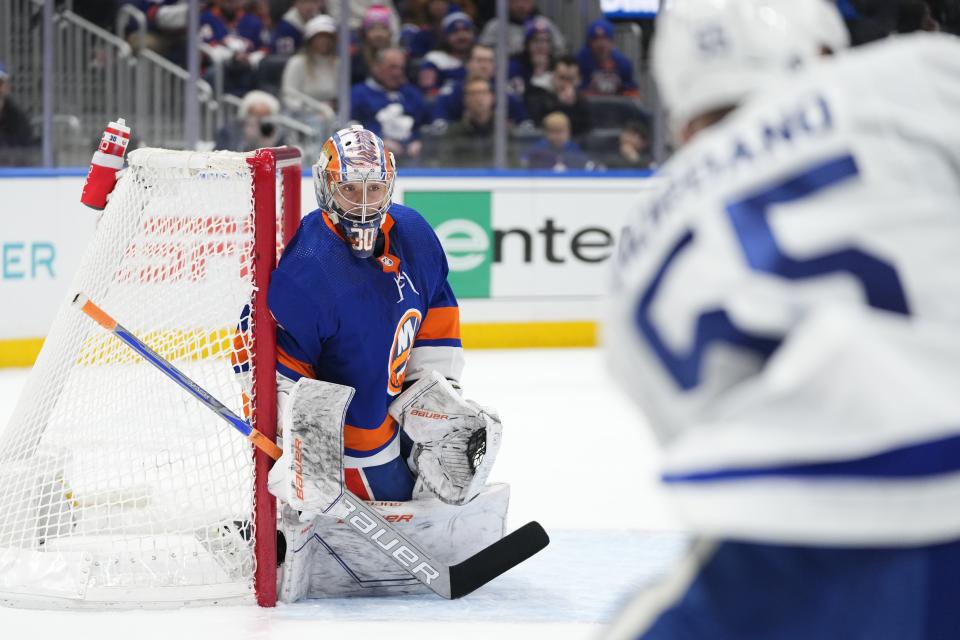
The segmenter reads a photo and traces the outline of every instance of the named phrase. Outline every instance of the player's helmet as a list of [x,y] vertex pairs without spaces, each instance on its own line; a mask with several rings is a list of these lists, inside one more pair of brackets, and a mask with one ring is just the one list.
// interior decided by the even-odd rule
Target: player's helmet
[[696,117],[717,109],[736,106],[752,93],[788,73],[795,71],[827,50],[837,51],[849,45],[847,30],[835,5],[828,0],[670,0],[665,3],[657,20],[653,54],[654,72],[663,102],[669,112],[671,126],[676,132]]
[[379,230],[391,201],[396,171],[394,158],[377,135],[359,125],[338,130],[322,146],[318,162],[312,167],[318,204],[344,233],[355,256],[362,258],[370,257],[373,253]]

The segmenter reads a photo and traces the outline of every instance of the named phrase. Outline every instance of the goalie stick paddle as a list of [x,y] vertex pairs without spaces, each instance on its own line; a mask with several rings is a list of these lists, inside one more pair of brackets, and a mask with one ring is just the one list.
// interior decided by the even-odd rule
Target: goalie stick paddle
[[[439,595],[448,599],[457,599],[470,593],[534,555],[548,545],[549,537],[538,522],[530,522],[458,564],[452,566],[437,562],[385,520],[372,508],[344,488],[344,494],[336,501],[347,513],[342,519],[369,543],[386,555],[397,565]],[[73,305],[110,332],[218,415],[274,460],[278,460],[283,452],[274,442],[267,438],[130,332],[81,292],[73,298]]]

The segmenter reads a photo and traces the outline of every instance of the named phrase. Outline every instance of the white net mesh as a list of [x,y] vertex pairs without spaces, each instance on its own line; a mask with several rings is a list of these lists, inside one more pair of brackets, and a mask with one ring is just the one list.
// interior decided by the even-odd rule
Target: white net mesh
[[[151,603],[221,600],[252,597],[255,562],[252,543],[253,471],[251,446],[242,436],[118,340],[66,302],[61,307],[16,410],[0,441],[0,601],[20,605],[133,606]],[[250,322],[241,320],[254,294],[252,255],[254,222],[252,179],[245,155],[222,152],[207,154],[146,150],[134,152],[101,220],[73,286],[237,414],[243,415],[251,376],[237,376],[232,365],[249,362]]]

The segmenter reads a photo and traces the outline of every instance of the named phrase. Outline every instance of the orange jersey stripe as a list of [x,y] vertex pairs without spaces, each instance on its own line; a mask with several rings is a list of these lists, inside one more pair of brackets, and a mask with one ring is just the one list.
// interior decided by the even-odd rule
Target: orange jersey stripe
[[384,421],[376,429],[366,429],[350,425],[344,425],[344,444],[345,448],[357,451],[372,451],[388,443],[395,435],[397,426],[396,421],[388,414]]
[[325,211],[321,212],[324,221],[327,227],[332,230],[335,234],[343,240],[346,240],[345,236],[341,229],[333,223],[328,214]]
[[316,375],[310,365],[292,357],[281,348],[277,346],[277,361],[290,370],[294,371],[302,376],[315,379]]
[[435,307],[429,309],[417,336],[421,339],[460,339],[460,320],[458,307]]

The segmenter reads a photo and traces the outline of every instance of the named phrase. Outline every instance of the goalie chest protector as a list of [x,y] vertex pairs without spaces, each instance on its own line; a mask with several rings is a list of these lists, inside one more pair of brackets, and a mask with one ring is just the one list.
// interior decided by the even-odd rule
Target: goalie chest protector
[[[372,467],[381,465],[400,454],[396,424],[388,414],[388,405],[400,393],[405,378],[418,359],[434,361],[424,351],[455,351],[439,361],[462,362],[457,301],[447,282],[448,266],[443,250],[432,228],[415,210],[392,203],[382,225],[383,251],[379,256],[359,260],[352,254],[339,229],[321,209],[306,216],[275,271],[269,293],[269,306],[278,323],[278,372],[294,380],[306,376],[353,387],[357,393],[346,415],[345,438],[346,466]],[[459,370],[441,373],[459,378]]]

